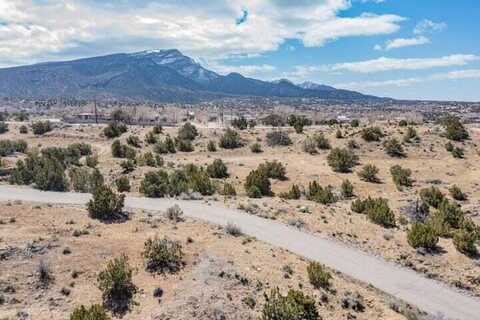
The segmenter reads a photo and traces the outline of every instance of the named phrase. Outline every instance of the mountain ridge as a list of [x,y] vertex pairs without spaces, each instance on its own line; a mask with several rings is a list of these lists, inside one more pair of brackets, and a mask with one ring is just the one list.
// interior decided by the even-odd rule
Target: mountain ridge
[[222,75],[205,68],[199,63],[175,49],[145,50],[133,53],[117,53],[101,56],[65,61],[55,61],[0,69],[0,97],[38,98],[67,97],[79,98],[144,100],[156,102],[196,102],[226,97],[245,96],[273,97],[314,98],[337,100],[376,100],[381,98],[366,95],[353,91],[336,89],[332,87],[307,82],[297,85],[286,79],[270,82],[247,77],[237,73]]

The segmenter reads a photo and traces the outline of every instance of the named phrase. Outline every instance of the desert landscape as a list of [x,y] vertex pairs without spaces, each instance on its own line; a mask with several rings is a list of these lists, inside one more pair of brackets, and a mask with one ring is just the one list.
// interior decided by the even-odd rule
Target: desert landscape
[[[358,121],[313,125],[303,117],[287,119],[293,126],[279,127],[250,123],[241,117],[228,128],[189,122],[170,127],[128,125],[125,111],[115,110],[117,120],[106,125],[86,124],[56,124],[39,121],[8,123],[8,130],[1,135],[5,184],[29,185],[42,190],[89,192],[99,195],[99,211],[92,206],[25,203],[21,201],[3,202],[1,212],[1,260],[2,319],[28,319],[67,318],[78,306],[103,305],[115,317],[131,319],[278,319],[268,314],[268,296],[278,287],[282,295],[294,289],[311,298],[320,317],[327,319],[427,319],[427,315],[408,304],[355,279],[243,234],[240,227],[233,225],[221,227],[183,217],[180,208],[157,212],[119,208],[110,201],[121,202],[121,194],[140,197],[166,198],[216,203],[321,237],[325,237],[408,268],[473,296],[480,295],[479,263],[475,244],[478,239],[478,150],[476,145],[480,132],[475,126],[463,125],[453,116],[431,123],[399,121]],[[118,310],[106,301],[99,287],[99,274],[111,259],[120,259],[124,253],[133,276],[132,302]],[[172,268],[167,261],[161,272],[149,270],[145,253],[148,239],[181,245],[181,261]],[[50,167],[44,177],[41,167],[59,165],[56,171]],[[400,166],[400,177],[391,172],[394,166]],[[36,127],[49,127],[45,132],[33,132]],[[185,175],[196,184],[184,185]],[[317,267],[319,274],[307,269]],[[42,269],[48,278],[42,280]]]

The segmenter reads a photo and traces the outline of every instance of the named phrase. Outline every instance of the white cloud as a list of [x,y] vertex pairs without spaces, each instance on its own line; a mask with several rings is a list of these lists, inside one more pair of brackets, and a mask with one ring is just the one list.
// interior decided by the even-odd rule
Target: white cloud
[[480,56],[459,54],[435,58],[414,58],[400,59],[383,57],[376,59],[364,61],[340,63],[328,66],[328,69],[335,71],[342,70],[354,72],[367,73],[397,70],[416,70],[429,69],[439,67],[459,66],[466,65],[471,62],[480,60]]
[[335,87],[346,89],[355,90],[360,90],[369,88],[388,87],[400,87],[409,86],[420,83],[431,81],[453,80],[470,79],[480,79],[480,69],[468,69],[464,70],[459,70],[441,73],[436,73],[429,76],[423,77],[415,77],[399,79],[388,80],[380,81],[364,81],[358,82],[340,83],[335,85]]
[[414,30],[414,33],[418,35],[437,32],[442,31],[447,28],[447,24],[443,22],[441,22],[437,23],[427,19],[426,19],[417,24],[417,25]]
[[419,37],[411,38],[397,38],[392,40],[388,40],[383,47],[377,44],[374,48],[376,50],[389,50],[399,48],[412,46],[416,46],[430,43],[430,39],[424,36],[417,36]]
[[[122,1],[64,0],[0,0],[0,63],[15,57],[18,63],[31,62],[53,58],[69,58],[115,52],[133,51],[156,48],[177,48],[191,55],[217,59],[233,55],[253,55],[275,50],[287,39],[296,39],[308,46],[321,46],[330,41],[344,37],[377,35],[393,33],[399,29],[399,23],[405,19],[396,15],[381,15],[365,14],[347,18],[338,16],[339,12],[349,9],[352,5],[351,0],[301,0],[293,2],[284,0],[250,0],[246,5],[244,0],[181,1],[127,0]],[[245,8],[248,12],[248,20],[237,26],[235,21]]]

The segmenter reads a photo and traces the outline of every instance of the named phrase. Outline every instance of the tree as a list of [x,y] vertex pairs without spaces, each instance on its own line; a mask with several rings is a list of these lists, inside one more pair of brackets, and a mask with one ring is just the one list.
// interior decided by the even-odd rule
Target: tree
[[131,189],[130,182],[128,178],[129,177],[123,176],[115,180],[115,184],[117,188],[118,192],[129,192]]
[[396,223],[395,220],[395,216],[391,210],[388,205],[388,200],[381,198],[379,198],[366,205],[366,212],[367,216],[373,223],[381,225],[387,228],[395,227]]
[[217,159],[213,161],[213,163],[207,166],[207,172],[211,178],[221,179],[226,178],[229,176],[228,169],[224,162],[220,159]]
[[31,124],[32,130],[35,135],[42,135],[53,130],[53,128],[50,122],[48,121],[36,121]]
[[188,140],[192,141],[193,140],[198,136],[198,132],[195,126],[190,123],[191,122],[187,122],[178,130],[178,134],[177,135],[180,140]]
[[243,117],[233,119],[231,122],[231,125],[235,128],[239,130],[243,130],[247,129],[248,125],[248,123],[246,119],[242,116]]
[[0,121],[0,134],[1,134],[5,133],[9,131],[8,124],[2,121]]
[[410,169],[404,169],[400,166],[399,165],[395,165],[390,168],[390,172],[394,183],[396,185],[397,189],[401,190],[403,186],[407,187],[411,187],[412,186],[411,171]]
[[257,170],[252,170],[247,177],[244,186],[248,196],[252,198],[258,198],[264,196],[271,196],[272,194],[270,182],[267,175],[263,171]]
[[99,288],[102,292],[102,297],[104,306],[115,314],[121,315],[127,311],[132,303],[133,297],[137,290],[137,288],[133,283],[132,279],[133,273],[133,269],[129,266],[127,255],[123,255],[110,261],[109,261],[105,269],[98,275],[97,279]]
[[120,122],[111,122],[103,129],[103,133],[106,137],[110,139],[115,138],[120,136],[124,133],[127,132],[127,127],[124,123]]
[[358,157],[350,150],[343,148],[333,148],[327,157],[327,161],[330,167],[332,167],[333,171],[338,172],[345,173],[350,172],[351,168],[355,166],[358,161]]
[[440,120],[441,125],[442,124],[445,129],[445,134],[447,138],[447,139],[455,141],[462,141],[468,139],[469,137],[468,131],[465,128],[458,117],[452,116],[447,116]]
[[321,203],[326,205],[329,204],[334,203],[338,200],[336,196],[333,192],[333,188],[331,186],[323,187],[318,184],[318,182],[314,181],[310,183],[309,183],[307,195],[307,199],[313,201]]
[[267,133],[266,135],[267,145],[272,147],[275,146],[287,146],[292,144],[292,142],[287,132],[286,131],[276,130],[277,131],[272,131]]
[[118,195],[112,191],[112,189],[106,186],[101,186],[96,189],[93,193],[93,198],[88,202],[87,207],[89,214],[91,218],[96,219],[103,221],[113,221],[126,218],[123,212],[124,202],[125,196],[122,194]]
[[241,147],[243,144],[241,141],[240,136],[237,132],[229,128],[227,128],[225,132],[220,138],[219,144],[221,148],[228,149],[233,149]]
[[439,240],[439,239],[433,227],[428,223],[414,223],[409,231],[408,230],[407,237],[408,242],[413,248],[417,248],[421,247],[429,250],[433,250],[436,246]]
[[150,172],[146,173],[140,185],[140,192],[144,194],[147,197],[152,197],[156,198],[159,197],[163,197],[168,194],[169,190],[169,177],[167,172],[161,170],[156,172]]
[[286,173],[286,169],[284,165],[278,161],[276,160],[272,160],[274,161],[267,161],[264,163],[259,165],[258,169],[256,170],[261,171],[263,171],[268,178],[280,180],[287,180]]
[[68,183],[65,174],[63,165],[55,158],[51,158],[41,157],[38,161],[34,173],[34,181],[37,188],[41,190],[50,191],[64,191],[68,190]]

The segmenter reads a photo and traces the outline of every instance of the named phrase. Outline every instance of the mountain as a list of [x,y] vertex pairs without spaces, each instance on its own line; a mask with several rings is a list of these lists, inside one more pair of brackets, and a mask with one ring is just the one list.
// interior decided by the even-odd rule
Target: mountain
[[231,73],[227,75],[220,75],[202,66],[176,49],[144,51],[130,54],[122,53],[70,61],[54,62],[0,69],[0,97],[40,98],[69,97],[92,99],[146,100],[157,102],[195,102],[235,96],[286,97],[299,97],[344,100],[373,100],[378,98],[347,90],[338,90],[332,87],[310,83],[296,85],[286,79],[270,82],[245,77],[238,73]]
[[297,85],[304,89],[314,90],[318,90],[329,91],[338,90],[335,88],[330,86],[319,84],[313,82],[307,81],[304,82]]

